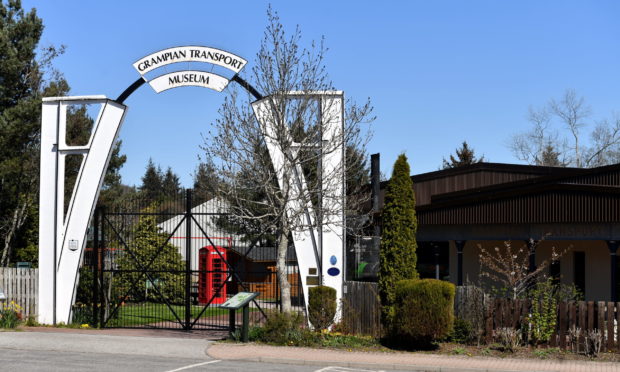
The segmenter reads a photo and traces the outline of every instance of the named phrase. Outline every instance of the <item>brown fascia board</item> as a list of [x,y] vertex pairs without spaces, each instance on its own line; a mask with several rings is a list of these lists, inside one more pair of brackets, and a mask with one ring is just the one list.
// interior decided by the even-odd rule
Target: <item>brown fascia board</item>
[[486,201],[505,199],[519,196],[558,191],[563,192],[581,192],[593,194],[614,195],[620,195],[620,187],[616,186],[607,186],[583,184],[547,183],[542,184],[533,181],[529,187],[523,187],[511,188],[499,191],[491,191],[472,193],[469,195],[458,198],[443,198],[437,201],[432,201],[431,204],[416,207],[416,211],[423,212],[450,207],[468,205]]
[[[414,175],[411,176],[413,183],[420,182],[462,174],[484,171],[490,171],[521,174],[528,174],[544,176],[569,173],[573,170],[577,170],[581,168],[557,167],[540,166],[519,164],[499,163],[493,163],[481,162],[459,167],[446,169]],[[380,188],[382,189],[386,187],[389,181],[381,181]]]
[[[594,174],[620,170],[620,164],[591,168],[559,168],[565,171],[551,175],[498,184],[441,194],[436,194],[431,197],[431,205],[434,203],[463,198],[465,199],[488,193],[498,193],[503,194],[516,190],[528,190],[554,183],[559,185],[562,180],[573,177],[588,176]],[[598,185],[587,185],[595,188]]]
[[549,175],[565,173],[578,168],[554,167],[539,166],[518,164],[496,163],[485,163],[483,162],[459,167],[425,173],[412,176],[412,180],[415,182],[419,182],[456,175],[484,171],[490,171],[506,173],[524,174],[528,174],[544,176]]

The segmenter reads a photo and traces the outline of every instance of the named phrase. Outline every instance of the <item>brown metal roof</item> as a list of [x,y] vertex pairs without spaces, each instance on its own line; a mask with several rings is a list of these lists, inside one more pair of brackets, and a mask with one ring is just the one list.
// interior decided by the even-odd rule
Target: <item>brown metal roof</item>
[[[474,189],[482,187],[501,184],[553,175],[570,174],[576,168],[545,167],[525,165],[494,163],[477,163],[471,165],[425,173],[412,176],[416,198],[416,204],[420,206],[431,203],[431,198],[435,195],[461,191]],[[380,205],[383,205],[383,191],[387,185],[387,181],[381,184]]]
[[518,223],[586,223],[615,222],[620,220],[620,165],[586,169],[567,169],[561,172],[552,172],[548,175],[445,193],[432,195],[431,202],[417,207],[418,220],[420,224],[477,224]]
[[416,198],[416,211],[420,225],[514,224],[530,223],[571,223],[616,222],[620,220],[620,164],[589,169],[544,167],[491,163],[479,163],[473,165],[412,176]]

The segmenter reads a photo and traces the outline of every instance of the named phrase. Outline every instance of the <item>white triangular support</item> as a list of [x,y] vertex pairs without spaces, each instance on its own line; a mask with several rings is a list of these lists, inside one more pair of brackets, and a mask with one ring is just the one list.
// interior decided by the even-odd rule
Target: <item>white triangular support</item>
[[[114,144],[123,121],[127,107],[103,96],[82,96],[78,97],[60,97],[44,98],[42,108],[41,149],[39,229],[39,275],[38,320],[41,324],[69,323],[78,280],[78,270],[86,242],[86,234],[89,221],[92,216]],[[67,109],[69,105],[92,105],[94,103],[102,106],[93,128],[93,132],[87,145],[83,146],[68,146],[65,139]],[[64,216],[64,197],[65,157],[73,154],[82,154],[83,158],[70,201],[66,216]]]
[[[324,214],[322,224],[318,229],[322,229],[322,235],[310,226],[316,226],[313,206],[309,201],[305,202],[299,197],[300,191],[296,186],[290,189],[291,196],[286,206],[288,217],[303,215],[300,211],[307,210],[307,220],[305,224],[311,227],[296,230],[292,232],[306,307],[308,302],[308,277],[313,275],[311,269],[321,268],[322,284],[336,289],[337,302],[339,305],[342,297],[344,272],[345,232],[344,204],[345,200],[344,132],[344,94],[340,91],[322,91],[320,92],[291,92],[287,95],[271,96],[252,103],[253,110],[260,124],[272,162],[277,174],[280,187],[283,187],[285,169],[297,168],[302,190],[308,188],[299,164],[287,164],[287,158],[281,145],[277,138],[282,138],[283,133],[277,133],[278,127],[273,114],[274,107],[279,107],[278,100],[302,96],[317,100],[320,104],[320,117],[322,128],[323,144],[332,145],[321,158],[323,173],[330,178],[329,182],[322,182],[322,204],[328,213]],[[315,244],[318,244],[318,258],[315,252]],[[335,320],[340,318],[340,306]]]

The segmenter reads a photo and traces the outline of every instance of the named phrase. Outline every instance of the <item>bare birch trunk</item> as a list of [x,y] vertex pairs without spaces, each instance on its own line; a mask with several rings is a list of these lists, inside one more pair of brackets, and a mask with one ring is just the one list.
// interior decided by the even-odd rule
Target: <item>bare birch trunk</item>
[[287,313],[291,312],[292,308],[291,303],[291,297],[290,284],[288,280],[287,269],[287,254],[289,238],[288,237],[289,229],[283,229],[278,243],[276,268],[277,272],[277,278],[280,289],[281,301],[281,311]]
[[4,245],[0,265],[4,267],[8,266],[11,254],[11,242],[15,233],[22,226],[26,219],[25,212],[28,206],[28,202],[23,202],[22,204],[17,206],[17,208],[13,211],[13,215],[10,222],[8,230],[4,238]]

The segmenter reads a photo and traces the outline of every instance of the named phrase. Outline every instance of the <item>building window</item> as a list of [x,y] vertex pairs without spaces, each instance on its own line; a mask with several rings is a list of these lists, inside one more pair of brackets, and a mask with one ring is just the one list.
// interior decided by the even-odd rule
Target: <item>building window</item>
[[573,269],[574,277],[574,283],[575,285],[585,297],[586,292],[585,291],[586,286],[585,279],[585,252],[579,252],[575,251],[573,254],[573,259],[574,271]]

